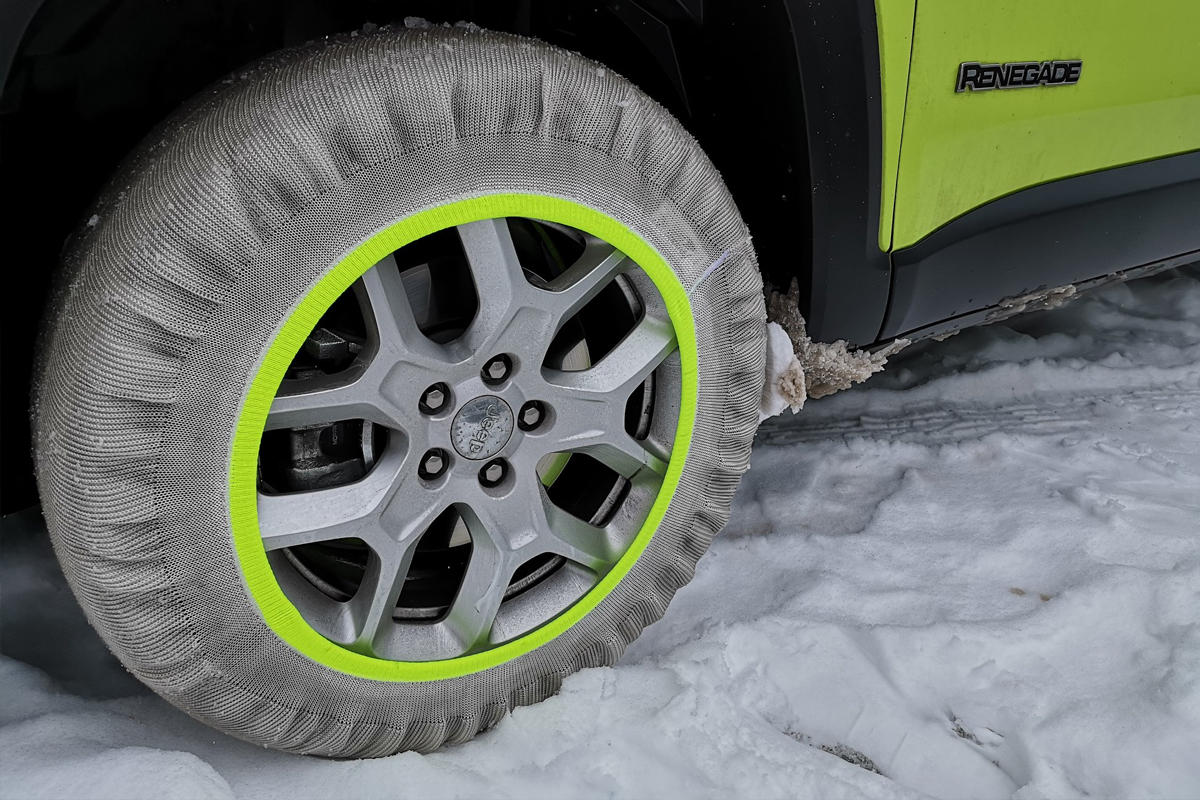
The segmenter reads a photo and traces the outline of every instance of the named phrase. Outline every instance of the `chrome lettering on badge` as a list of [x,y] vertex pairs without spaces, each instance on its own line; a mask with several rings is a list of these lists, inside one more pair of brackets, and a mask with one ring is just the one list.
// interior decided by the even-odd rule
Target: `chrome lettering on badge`
[[1081,60],[1055,60],[1040,62],[1013,62],[1001,64],[985,64],[977,62],[965,62],[959,65],[956,89],[956,94],[967,90],[982,91],[997,89],[1027,88],[1043,85],[1050,86],[1073,85],[1078,83],[1082,66]]

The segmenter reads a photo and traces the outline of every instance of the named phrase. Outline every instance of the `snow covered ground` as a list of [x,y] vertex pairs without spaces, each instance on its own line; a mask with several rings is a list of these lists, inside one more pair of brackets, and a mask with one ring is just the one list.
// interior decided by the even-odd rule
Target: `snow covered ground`
[[32,517],[5,520],[0,588],[0,794],[4,797],[286,797],[873,797],[1200,797],[1200,269],[1190,268],[1102,291],[1061,308],[912,349],[864,387],[824,399],[764,427],[730,524],[662,622],[650,627],[616,668],[591,670],[568,679],[560,696],[517,712],[474,742],[428,756],[407,754],[375,761],[334,762],[264,751],[215,733],[154,697],[127,675],[85,624]]

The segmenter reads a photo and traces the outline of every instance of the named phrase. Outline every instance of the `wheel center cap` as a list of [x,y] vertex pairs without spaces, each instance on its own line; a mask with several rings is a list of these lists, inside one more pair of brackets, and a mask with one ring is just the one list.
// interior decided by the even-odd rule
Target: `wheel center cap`
[[469,400],[459,411],[452,422],[451,439],[455,450],[463,457],[473,460],[482,460],[494,456],[508,443],[514,428],[514,415],[508,404],[500,398],[492,395],[485,395]]

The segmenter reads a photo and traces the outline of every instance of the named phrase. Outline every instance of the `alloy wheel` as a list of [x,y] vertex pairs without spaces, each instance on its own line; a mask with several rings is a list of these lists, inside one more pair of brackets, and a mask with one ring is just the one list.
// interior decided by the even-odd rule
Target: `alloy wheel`
[[674,328],[655,286],[630,258],[597,237],[560,225],[516,218],[470,222],[407,246],[376,263],[330,310],[309,337],[270,409],[259,457],[258,522],[270,563],[285,594],[314,629],[342,646],[379,658],[409,661],[441,660],[479,652],[535,629],[571,606],[613,567],[645,522],[668,468],[678,414],[679,361]]

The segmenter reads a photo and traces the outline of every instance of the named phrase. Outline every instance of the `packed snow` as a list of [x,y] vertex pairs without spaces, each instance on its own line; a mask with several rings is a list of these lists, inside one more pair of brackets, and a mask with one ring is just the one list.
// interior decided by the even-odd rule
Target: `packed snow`
[[[768,342],[766,364],[766,384],[760,410],[760,423],[766,415],[768,408],[789,408],[794,415],[803,408],[807,398],[818,399],[849,388],[883,370],[890,357],[912,343],[907,339],[897,339],[875,350],[851,350],[848,341],[840,340],[831,343],[815,342],[807,335],[807,324],[798,307],[800,292],[797,279],[793,279],[788,293],[770,291],[766,305]],[[790,358],[780,360],[777,351],[780,333],[788,339]]]
[[620,797],[1023,798],[1200,796],[1200,268],[1187,268],[1074,299],[1063,307],[909,348],[871,381],[765,423],[727,528],[662,621],[649,628],[615,668],[587,670],[568,679],[558,697],[516,712],[472,742],[429,755],[406,754],[373,761],[331,761],[264,751],[212,731],[150,694],[122,669],[87,626],[57,569],[36,514],[4,520],[0,582],[0,795],[6,798]]

